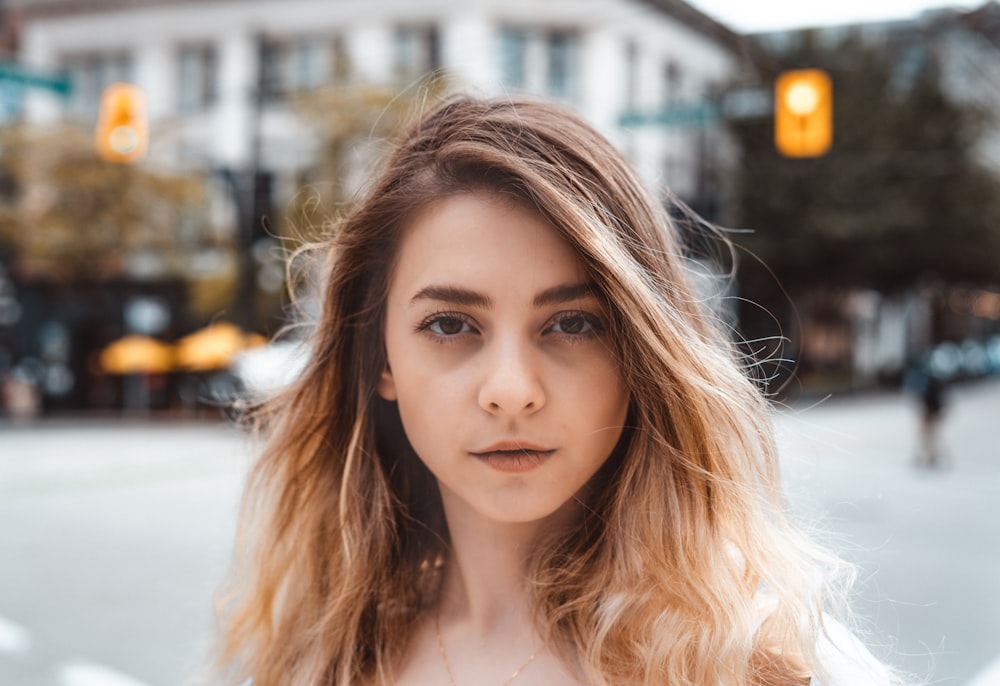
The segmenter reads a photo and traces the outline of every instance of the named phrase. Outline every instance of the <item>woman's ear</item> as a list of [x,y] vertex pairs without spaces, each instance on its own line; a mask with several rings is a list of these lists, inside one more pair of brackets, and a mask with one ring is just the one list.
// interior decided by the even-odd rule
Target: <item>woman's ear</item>
[[385,401],[397,401],[397,395],[394,381],[391,370],[387,362],[385,368],[382,372],[379,380],[377,384],[377,392]]

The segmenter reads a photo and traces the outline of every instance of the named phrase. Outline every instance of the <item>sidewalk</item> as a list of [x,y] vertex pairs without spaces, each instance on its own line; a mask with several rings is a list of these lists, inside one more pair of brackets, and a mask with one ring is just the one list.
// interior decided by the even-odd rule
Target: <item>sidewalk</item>
[[830,531],[840,553],[860,567],[857,611],[871,622],[888,647],[882,654],[894,657],[905,671],[928,678],[926,682],[948,686],[1000,686],[1000,592],[996,589],[1000,573],[1000,379],[995,378],[953,387],[940,433],[946,459],[940,470],[915,468],[919,415],[915,401],[899,392],[834,397],[812,406],[801,405],[778,410],[776,421],[787,493],[794,511],[804,520]]

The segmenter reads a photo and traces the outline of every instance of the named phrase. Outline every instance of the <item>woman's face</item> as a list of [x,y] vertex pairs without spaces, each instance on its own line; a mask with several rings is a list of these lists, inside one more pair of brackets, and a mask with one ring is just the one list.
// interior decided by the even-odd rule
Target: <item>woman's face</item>
[[607,340],[606,315],[584,268],[570,246],[537,213],[484,193],[466,193],[439,201],[419,214],[404,232],[387,296],[385,340],[388,363],[377,388],[383,399],[397,402],[405,432],[415,451],[438,480],[447,513],[470,511],[498,522],[532,522],[550,516],[571,500],[606,460],[622,433],[629,395]]

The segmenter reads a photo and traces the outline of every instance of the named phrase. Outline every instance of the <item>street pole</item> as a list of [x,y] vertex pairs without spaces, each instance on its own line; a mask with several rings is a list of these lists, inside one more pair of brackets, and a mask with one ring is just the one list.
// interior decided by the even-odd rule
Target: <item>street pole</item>
[[259,35],[256,39],[256,83],[250,95],[251,103],[250,147],[247,168],[243,170],[223,169],[222,173],[231,191],[237,214],[236,246],[237,254],[237,278],[232,307],[232,321],[246,332],[257,329],[256,305],[257,272],[252,252],[254,240],[266,209],[262,200],[263,175],[261,171],[262,143],[262,112],[265,86],[264,39]]

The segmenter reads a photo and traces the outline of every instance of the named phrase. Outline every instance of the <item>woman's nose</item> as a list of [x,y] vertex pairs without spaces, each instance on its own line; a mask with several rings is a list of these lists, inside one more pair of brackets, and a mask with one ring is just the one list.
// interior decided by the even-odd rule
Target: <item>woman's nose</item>
[[490,414],[506,414],[515,415],[521,413],[531,414],[541,409],[545,403],[545,394],[539,373],[538,365],[526,344],[513,341],[498,341],[494,352],[485,362],[487,369],[479,393],[479,405]]

